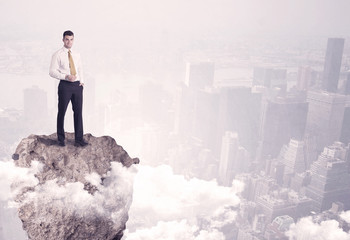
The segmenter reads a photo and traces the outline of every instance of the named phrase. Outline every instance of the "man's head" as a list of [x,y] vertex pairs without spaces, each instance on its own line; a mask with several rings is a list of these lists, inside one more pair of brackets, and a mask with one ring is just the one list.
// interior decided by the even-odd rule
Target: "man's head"
[[68,49],[70,49],[72,47],[74,40],[74,34],[73,32],[68,30],[69,31],[65,31],[63,34],[63,37],[64,47]]

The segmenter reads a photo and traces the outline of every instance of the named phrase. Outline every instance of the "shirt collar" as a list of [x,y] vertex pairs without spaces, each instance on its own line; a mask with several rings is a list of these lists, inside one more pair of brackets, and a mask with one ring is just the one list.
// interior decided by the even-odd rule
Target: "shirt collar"
[[74,52],[71,50],[73,49],[68,49],[63,46],[62,49],[64,52],[68,53],[69,50],[72,52]]

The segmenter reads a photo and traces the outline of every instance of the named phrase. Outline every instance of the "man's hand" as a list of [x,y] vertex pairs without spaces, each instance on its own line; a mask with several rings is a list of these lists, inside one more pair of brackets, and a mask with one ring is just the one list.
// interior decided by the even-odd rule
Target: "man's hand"
[[76,80],[76,76],[74,75],[67,75],[66,77],[66,81],[67,80],[71,82],[74,82]]
[[79,86],[84,86],[84,83],[80,83]]

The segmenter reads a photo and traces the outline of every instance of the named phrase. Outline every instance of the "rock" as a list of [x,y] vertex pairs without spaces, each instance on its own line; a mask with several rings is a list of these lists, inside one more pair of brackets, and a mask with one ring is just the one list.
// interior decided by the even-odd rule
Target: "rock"
[[[90,144],[82,148],[74,146],[74,133],[66,133],[66,147],[57,146],[56,134],[45,136],[31,135],[20,142],[13,156],[15,163],[18,167],[30,168],[33,164],[39,162],[40,169],[34,176],[39,180],[35,186],[22,187],[15,198],[19,208],[18,213],[24,229],[28,234],[29,239],[38,240],[77,240],[81,239],[102,240],[117,240],[122,238],[128,216],[128,211],[132,201],[133,178],[135,171],[132,165],[139,163],[139,158],[130,158],[126,151],[109,136],[95,137],[90,134],[85,134],[83,139]],[[11,188],[18,190],[18,184],[14,183]]]

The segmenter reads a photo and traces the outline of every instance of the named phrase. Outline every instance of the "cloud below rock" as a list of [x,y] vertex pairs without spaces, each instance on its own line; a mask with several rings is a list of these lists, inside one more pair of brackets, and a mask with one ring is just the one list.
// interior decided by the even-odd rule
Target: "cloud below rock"
[[[128,232],[125,239],[193,239],[197,240],[202,239],[223,239],[223,234],[217,229],[234,221],[236,214],[236,210],[231,206],[237,206],[240,201],[236,193],[243,190],[243,183],[235,181],[232,188],[218,186],[216,181],[207,181],[194,178],[188,179],[181,175],[174,174],[170,166],[164,165],[154,167],[139,165],[134,184],[134,198],[129,213],[130,218],[127,224]],[[199,219],[203,220],[207,223],[205,229],[199,225]],[[191,236],[186,238],[183,236]]]
[[[33,162],[30,168],[22,168],[15,166],[14,161],[0,161],[0,201],[8,201],[13,199],[18,192],[24,187],[31,187],[37,185],[39,181],[34,175],[39,172],[42,168],[44,166],[37,161],[33,161]],[[11,184],[13,188],[11,191]]]
[[141,229],[126,236],[128,240],[152,240],[156,239],[169,240],[183,239],[190,240],[225,240],[224,235],[220,232],[218,230],[214,229],[210,231],[204,230],[199,231],[198,227],[190,225],[186,220],[180,221],[170,221],[166,222],[160,221],[156,226],[146,229]]
[[[127,201],[132,195],[132,189],[133,179],[135,172],[130,168],[124,168],[120,162],[111,162],[111,170],[106,175],[102,176],[94,172],[90,174],[86,175],[85,179],[98,189],[92,196],[84,188],[84,184],[80,182],[65,182],[63,178],[62,181],[66,183],[61,185],[60,179],[49,180],[42,184],[36,186],[35,191],[27,193],[25,200],[22,204],[28,203],[33,201],[37,204],[51,204],[59,208],[65,209],[85,217],[97,214],[111,219],[117,222],[121,217],[118,211],[119,207],[118,201],[129,202]],[[102,178],[104,179],[102,184]]]

